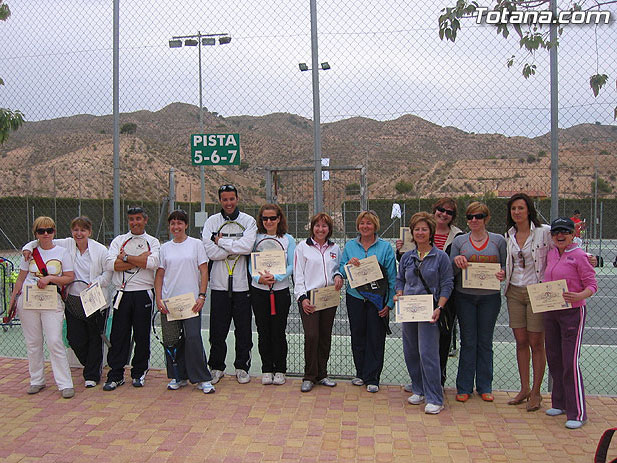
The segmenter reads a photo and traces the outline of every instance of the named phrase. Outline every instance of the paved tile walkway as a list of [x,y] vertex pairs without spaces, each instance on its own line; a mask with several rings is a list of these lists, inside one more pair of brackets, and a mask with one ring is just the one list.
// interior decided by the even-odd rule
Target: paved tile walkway
[[[0,358],[0,462],[225,462],[344,462],[365,461],[388,462],[531,462],[592,462],[598,439],[606,428],[617,425],[617,397],[588,397],[589,422],[580,430],[565,430],[563,417],[548,417],[542,412],[528,413],[523,406],[507,406],[511,393],[497,392],[494,403],[484,403],[477,396],[464,404],[454,401],[454,391],[447,391],[447,408],[437,416],[425,415],[422,407],[406,404],[407,395],[400,386],[384,386],[376,395],[342,380],[335,389],[317,385],[311,393],[299,393],[299,379],[291,379],[283,386],[262,386],[256,377],[248,385],[240,385],[229,375],[219,383],[215,394],[206,395],[191,386],[174,392],[166,390],[167,379],[162,371],[151,371],[142,390],[127,384],[112,392],[104,392],[100,387],[85,390],[77,369],[73,371],[77,394],[72,400],[61,399],[47,366],[47,388],[33,397],[24,393],[29,383],[26,360]],[[617,444],[608,455],[617,456]]]

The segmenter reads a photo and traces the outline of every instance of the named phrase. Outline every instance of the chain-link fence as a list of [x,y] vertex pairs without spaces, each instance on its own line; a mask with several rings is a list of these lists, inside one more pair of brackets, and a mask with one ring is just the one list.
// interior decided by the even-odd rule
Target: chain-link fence
[[[524,80],[519,64],[527,59],[517,41],[496,36],[494,27],[465,20],[455,44],[438,39],[437,17],[448,2],[433,4],[403,1],[348,0],[343,2],[317,1],[319,63],[328,62],[330,69],[319,71],[323,153],[332,166],[365,166],[368,207],[379,212],[384,237],[393,241],[414,212],[430,209],[435,197],[456,196],[461,209],[474,197],[487,201],[493,215],[488,229],[504,233],[506,198],[520,190],[533,196],[544,221],[550,221],[551,170],[548,52],[535,56],[536,75]],[[266,168],[312,166],[312,91],[310,74],[299,70],[298,63],[311,63],[309,2],[296,0],[250,3],[233,0],[221,5],[188,0],[152,0],[145,9],[142,2],[123,0],[120,5],[120,170],[122,207],[142,203],[151,215],[147,230],[166,239],[166,202],[169,168],[176,169],[176,204],[192,214],[200,208],[199,171],[190,164],[189,136],[199,132],[199,74],[203,81],[204,133],[240,133],[242,162],[238,167],[215,166],[206,170],[207,212],[217,212],[216,187],[231,180],[240,187],[242,208],[253,215],[268,195]],[[112,237],[112,4],[80,0],[8,0],[13,16],[0,25],[6,45],[0,50],[2,106],[23,111],[28,122],[0,147],[0,244],[8,263],[17,264],[17,249],[29,239],[33,217],[45,214],[56,219],[60,236],[67,236],[69,219],[81,213],[93,217],[96,239],[107,244]],[[617,100],[612,82],[595,99],[589,87],[589,75],[616,69],[616,27],[611,25],[567,26],[559,40],[559,213],[570,217],[577,208],[587,220],[585,246],[605,263],[598,270],[600,290],[590,301],[582,363],[588,392],[615,394],[615,364],[615,270],[615,189],[617,185],[617,129],[612,119]],[[341,245],[353,236],[362,183],[356,172],[333,172],[324,185],[325,209],[334,216]],[[290,232],[298,239],[304,238],[312,204],[312,171],[296,176],[279,170],[272,185],[290,220]],[[514,343],[503,306],[495,336],[495,388],[517,389]],[[338,311],[332,366],[334,374],[353,375],[345,307]],[[202,47],[201,70],[197,47],[169,48],[170,38],[198,34],[228,33],[232,43]],[[397,326],[387,344],[385,382],[406,382]],[[290,316],[290,370],[302,371],[302,329]],[[22,340],[0,332],[3,355],[18,355]],[[457,360],[451,358],[447,385],[452,387]],[[400,204],[403,217],[391,219],[392,203]],[[508,68],[505,61],[514,55],[520,63]],[[199,236],[199,230],[191,224],[190,235]],[[617,8],[608,4],[614,19]]]

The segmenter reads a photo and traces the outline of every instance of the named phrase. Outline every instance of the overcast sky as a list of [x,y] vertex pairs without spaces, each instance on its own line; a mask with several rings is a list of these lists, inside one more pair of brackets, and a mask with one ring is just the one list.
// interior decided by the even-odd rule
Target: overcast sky
[[[379,1],[359,0],[318,0],[319,61],[328,61],[333,69],[320,72],[321,118],[323,123],[356,116],[387,120],[411,113],[442,125],[452,125],[467,131],[535,136],[549,131],[549,88],[548,53],[540,52],[536,60],[538,75],[526,81],[521,75],[519,64],[508,70],[505,63],[512,54],[524,58],[516,39],[506,40],[497,37],[493,28],[467,21],[455,44],[439,41],[437,29],[438,11],[449,3],[440,0],[435,6],[414,0]],[[196,46],[170,50],[168,40],[175,35],[227,32],[233,37],[230,45],[203,48],[204,106],[225,116],[290,112],[312,119],[311,72],[300,73],[298,63],[311,61],[309,0],[280,0],[204,2],[200,0],[121,0],[120,39],[121,111],[156,110],[177,101],[198,105],[198,59]],[[0,75],[7,85],[0,89],[0,106],[23,110],[30,121],[81,114],[110,114],[112,110],[112,0],[7,0],[13,14],[8,21],[0,25]],[[596,27],[573,26],[565,30],[559,49],[561,128],[588,121],[613,124],[613,109],[617,104],[615,86],[617,29],[613,24]],[[587,79],[597,70],[611,74],[610,85],[598,98],[593,98]]]

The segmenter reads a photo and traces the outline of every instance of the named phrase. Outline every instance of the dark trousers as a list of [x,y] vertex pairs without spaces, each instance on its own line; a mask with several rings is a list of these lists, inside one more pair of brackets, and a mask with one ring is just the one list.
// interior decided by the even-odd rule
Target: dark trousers
[[568,420],[583,421],[587,419],[586,404],[582,374],[579,363],[582,338],[587,310],[585,306],[544,313],[545,342],[547,359],[550,373],[553,378],[553,389],[551,395],[552,407],[565,410]]
[[229,298],[227,291],[211,290],[210,332],[209,338],[210,344],[210,356],[208,364],[211,369],[224,371],[227,350],[226,339],[230,329],[231,321],[234,321],[235,347],[235,356],[234,367],[248,372],[251,364],[250,353],[253,345],[252,340],[252,330],[251,325],[252,317],[249,291],[232,293],[232,298]]
[[352,351],[354,363],[356,370],[356,377],[360,378],[367,384],[379,385],[380,375],[383,369],[386,333],[384,322],[378,314],[378,309],[371,303],[347,294],[346,302],[350,326]]
[[316,383],[327,376],[327,365],[329,357],[331,345],[331,334],[336,311],[336,307],[329,308],[315,312],[311,314],[306,314],[299,303],[299,308],[304,331],[305,370],[303,380],[307,380]]
[[107,313],[107,309],[103,312],[99,311],[96,312],[86,319],[79,319],[74,316],[67,310],[65,315],[67,326],[67,339],[77,358],[84,367],[83,372],[84,380],[99,382],[101,377],[103,357],[103,345],[101,334],[103,331]]
[[288,349],[286,334],[287,321],[291,302],[291,298],[289,288],[274,291],[275,301],[276,315],[271,315],[270,299],[270,295],[269,291],[259,289],[252,286],[251,291],[252,305],[258,333],[258,347],[262,363],[262,373],[286,373],[286,361]]
[[152,308],[152,290],[147,290],[124,292],[118,308],[114,311],[110,338],[111,346],[108,353],[107,359],[110,370],[107,377],[107,381],[118,381],[124,378],[124,368],[130,358],[131,332],[135,346],[132,361],[131,378],[139,378],[148,370],[150,354],[150,339]]
[[452,337],[454,330],[454,326],[456,322],[456,310],[452,295],[446,304],[444,312],[439,316],[447,318],[449,330],[445,331],[440,331],[439,346],[439,351],[441,374],[441,385],[444,386],[446,379],[447,362],[452,344]]
[[207,366],[207,359],[203,345],[201,334],[201,311],[198,316],[179,321],[182,323],[183,336],[175,351],[177,367],[174,369],[173,361],[169,352],[165,351],[166,367],[168,379],[174,378],[178,380],[183,380],[187,379],[194,384],[206,381],[211,381],[212,377]]

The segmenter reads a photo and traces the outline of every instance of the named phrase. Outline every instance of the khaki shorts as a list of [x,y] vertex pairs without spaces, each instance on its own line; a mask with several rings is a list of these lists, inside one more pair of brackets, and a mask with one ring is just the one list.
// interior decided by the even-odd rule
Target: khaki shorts
[[525,328],[530,332],[543,332],[544,330],[542,313],[535,314],[532,311],[531,305],[526,287],[521,287],[510,285],[506,294],[509,317],[509,326],[512,328]]

